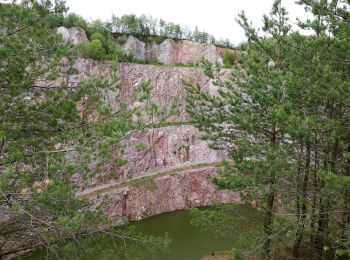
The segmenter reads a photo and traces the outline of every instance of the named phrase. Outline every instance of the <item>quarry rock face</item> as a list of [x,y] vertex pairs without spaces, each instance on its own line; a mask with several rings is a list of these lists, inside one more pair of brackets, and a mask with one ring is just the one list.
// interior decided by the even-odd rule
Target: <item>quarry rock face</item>
[[[128,53],[132,53],[136,59],[145,60],[150,62],[155,61],[168,65],[173,64],[199,64],[201,60],[205,59],[215,64],[216,63],[223,64],[222,53],[222,48],[216,46],[212,44],[202,43],[186,40],[182,40],[166,39],[159,44],[154,42],[143,42],[134,36],[130,35],[121,47]],[[67,28],[62,26],[57,28],[57,33],[62,35],[64,41],[73,43],[75,45],[88,41],[85,31],[81,28],[75,27]]]
[[[217,92],[217,88],[213,83],[203,72],[201,68],[195,67],[179,67],[161,66],[120,63],[114,71],[107,62],[100,62],[87,59],[78,59],[74,65],[80,74],[70,76],[69,83],[74,85],[93,76],[101,76],[106,79],[112,73],[118,73],[120,80],[120,100],[133,106],[135,102],[132,93],[135,88],[144,81],[149,81],[152,88],[149,101],[155,103],[162,108],[168,107],[176,97],[179,114],[167,118],[168,125],[156,127],[133,133],[125,143],[123,157],[127,162],[126,166],[118,167],[111,165],[106,168],[103,178],[91,180],[87,186],[80,186],[80,192],[97,189],[115,182],[135,181],[136,184],[113,188],[97,197],[92,196],[95,206],[103,202],[106,216],[114,220],[119,220],[125,218],[136,220],[162,213],[190,207],[207,206],[215,202],[220,203],[239,202],[239,193],[226,190],[217,190],[208,176],[214,176],[216,170],[213,164],[227,158],[226,152],[210,149],[207,142],[200,138],[201,134],[196,128],[188,124],[189,118],[185,111],[186,95],[184,80],[189,79],[197,83],[202,88],[214,94]],[[108,104],[118,110],[119,105],[115,98],[116,92],[110,91],[105,93],[105,99]],[[230,75],[230,70],[222,70],[219,76],[223,79],[227,79]],[[178,169],[181,173],[173,173]]]
[[[228,157],[225,152],[210,149],[207,142],[201,139],[201,134],[196,128],[188,124],[189,118],[185,111],[186,101],[186,93],[184,81],[191,81],[212,94],[217,93],[217,88],[200,67],[161,66],[119,63],[117,67],[111,67],[111,62],[86,59],[77,59],[73,67],[79,72],[64,79],[59,79],[49,84],[58,84],[65,81],[70,85],[74,86],[85,80],[96,77],[107,79],[113,74],[118,76],[120,80],[120,86],[118,92],[120,99],[116,100],[116,92],[111,90],[105,90],[104,95],[106,103],[117,111],[120,106],[120,102],[127,103],[130,107],[145,105],[134,99],[133,92],[142,83],[146,81],[152,86],[150,97],[147,101],[154,103],[161,109],[169,108],[174,102],[180,112],[165,119],[166,125],[161,125],[131,134],[124,144],[123,159],[127,160],[127,164],[123,166],[117,166],[112,163],[106,166],[104,171],[99,178],[93,178],[84,184],[77,174],[72,180],[78,191],[88,193],[95,206],[102,204],[107,217],[116,221],[124,219],[137,220],[162,213],[190,207],[202,207],[217,203],[239,202],[240,198],[237,192],[226,190],[217,190],[209,177],[216,175],[216,168],[212,165]],[[222,50],[213,45],[181,40],[166,39],[160,44],[155,43],[143,42],[133,36],[129,36],[123,47],[126,52],[131,52],[136,58],[149,61],[156,60],[164,64],[180,64],[199,63],[203,58],[213,62],[222,63],[221,54]],[[60,27],[57,31],[62,34],[65,40],[77,44],[87,40],[85,33],[77,28],[68,28]],[[94,197],[94,191],[114,183],[125,183],[113,187]],[[229,78],[231,71],[223,69],[217,76],[224,80]],[[154,117],[151,122],[162,119]]]
[[[217,91],[217,86],[214,85],[211,79],[206,76],[201,68],[197,67],[175,67],[165,66],[145,65],[129,63],[119,63],[116,71],[111,68],[109,62],[103,61],[95,61],[91,59],[78,59],[75,63],[74,67],[80,72],[74,75],[70,75],[68,80],[70,85],[75,85],[92,77],[101,77],[105,79],[109,77],[112,73],[116,73],[120,79],[120,93],[121,101],[132,105],[136,102],[132,95],[133,90],[143,82],[148,81],[152,88],[149,101],[155,103],[161,108],[169,108],[169,105],[176,101],[180,113],[167,118],[167,122],[187,122],[189,118],[185,111],[186,95],[184,80],[190,80],[197,84],[203,89],[214,95]],[[112,91],[107,91],[105,96],[106,102],[117,110],[119,105],[115,98],[116,94]],[[224,69],[220,72],[219,77],[224,80],[229,78],[230,74],[230,70]],[[63,82],[64,79],[59,79]]]
[[146,44],[135,37],[131,35],[127,38],[127,39],[126,43],[123,45],[123,49],[127,51],[128,53],[132,53],[136,58],[141,59],[145,59],[145,53],[146,51],[145,46]]
[[[162,171],[168,168],[181,167],[189,165],[222,161],[227,155],[223,152],[210,149],[207,143],[199,138],[200,134],[198,130],[192,126],[182,125],[184,126],[171,126],[154,129],[149,129],[144,133],[140,133],[133,135],[129,141],[124,155],[128,162],[124,170],[124,178],[130,178],[146,174],[150,172],[158,171]],[[142,144],[142,148],[138,147]]]
[[[188,165],[206,163],[217,162],[227,158],[226,153],[222,151],[213,150],[208,147],[208,143],[200,139],[201,133],[195,128],[187,123],[189,118],[185,111],[186,97],[186,92],[183,80],[190,79],[197,83],[204,89],[215,94],[217,88],[207,76],[205,76],[201,68],[175,67],[120,63],[117,69],[120,79],[120,93],[121,101],[131,105],[132,106],[135,101],[132,96],[133,89],[137,87],[142,81],[149,81],[152,88],[149,101],[155,103],[161,108],[168,108],[171,103],[176,99],[179,112],[177,115],[171,115],[166,121],[170,125],[162,127],[151,128],[132,134],[126,143],[123,158],[129,162],[123,167],[110,166],[108,176],[112,179],[126,179],[149,174],[150,172],[159,171],[163,171],[168,168],[181,167]],[[92,76],[101,76],[105,78],[112,73],[114,73],[106,62],[98,62],[88,59],[79,59],[74,66],[79,70],[80,74],[71,76],[70,80],[70,84],[74,85]],[[119,106],[115,98],[116,92],[110,91],[105,94],[106,102],[117,110]],[[227,78],[230,74],[229,70],[223,70],[220,75],[223,79]],[[93,186],[97,184],[94,180],[87,186]],[[104,178],[103,182],[107,182],[109,178]]]
[[[201,68],[195,67],[175,67],[161,66],[145,65],[125,63],[121,63],[119,66],[119,72],[121,87],[121,99],[125,102],[132,102],[132,90],[136,87],[143,81],[149,80],[152,87],[151,97],[150,101],[155,103],[162,108],[168,107],[175,99],[180,113],[167,119],[167,121],[176,122],[184,122],[189,120],[188,116],[185,111],[186,100],[186,92],[184,80],[189,80],[198,84],[203,89],[208,91],[213,94],[217,92],[217,86],[214,85],[211,79],[206,76]],[[224,68],[220,73],[219,77],[223,79],[228,79],[230,75],[230,71]]]
[[155,60],[161,63],[166,64],[190,64],[188,63],[198,64],[203,58],[213,63],[224,64],[221,55],[220,48],[217,48],[215,45],[211,44],[195,42],[187,40],[183,40],[165,39],[162,43],[158,44],[153,42],[151,43],[145,43],[133,36],[128,36],[126,43],[124,43],[122,47],[126,52],[131,53],[138,59],[145,59],[150,62]]
[[240,203],[240,198],[239,193],[227,190],[218,190],[213,184],[209,176],[216,176],[215,168],[211,167],[205,169],[196,169],[190,170],[176,174],[157,177],[153,179],[108,191],[94,200],[95,205],[102,205],[106,216],[113,221],[117,222],[123,219],[133,220],[137,220],[163,213],[191,207],[202,207],[211,205],[214,203]]
[[[213,94],[217,93],[217,88],[210,79],[203,72],[201,68],[193,67],[158,66],[123,63],[119,63],[117,68],[111,66],[111,62],[80,58],[75,61],[74,68],[78,71],[74,74],[69,74],[68,59],[62,59],[62,76],[54,80],[38,79],[35,83],[36,87],[45,89],[67,83],[71,88],[85,80],[98,77],[106,79],[110,78],[112,74],[119,74],[120,84],[119,92],[121,101],[133,106],[137,104],[132,96],[132,92],[142,81],[149,81],[153,87],[151,93],[149,102],[153,102],[161,108],[167,108],[175,100],[179,113],[166,119],[166,125],[161,125],[131,134],[129,139],[124,142],[125,150],[122,155],[128,163],[121,167],[111,164],[106,166],[100,176],[92,177],[86,185],[78,173],[70,180],[72,185],[76,187],[77,196],[83,192],[92,202],[92,207],[101,206],[106,216],[117,224],[123,224],[125,219],[132,220],[137,220],[163,213],[193,207],[202,207],[209,206],[215,203],[240,203],[240,193],[229,190],[218,190],[212,182],[211,177],[217,176],[215,165],[227,157],[225,152],[210,149],[207,142],[200,138],[201,134],[196,128],[188,124],[189,118],[185,111],[186,95],[184,80],[190,80],[197,84],[203,89]],[[164,64],[189,63],[198,63],[203,58],[213,62],[222,63],[220,49],[210,44],[205,44],[182,40],[168,39],[159,44],[155,43],[144,43],[131,35],[123,46],[127,51],[131,51],[139,59],[151,60],[155,59]],[[20,250],[26,251],[43,242],[36,241],[31,229],[26,233],[21,231],[15,234],[11,240],[6,241],[0,237],[0,242],[3,252],[11,251],[16,247]],[[84,30],[75,27],[71,28],[59,27],[56,32],[61,34],[65,42],[69,42],[75,45],[88,41]],[[105,102],[117,111],[120,105],[115,99],[116,95],[115,91],[104,91]],[[15,216],[11,214],[10,207],[0,208],[2,215],[1,221],[10,222]],[[223,79],[227,79],[230,75],[230,70],[222,70],[218,76]],[[73,160],[80,155],[73,152],[67,154],[68,160]],[[84,99],[77,102],[77,109],[84,109]],[[97,112],[92,120],[97,120],[99,115]],[[28,223],[32,226],[32,221],[28,219]]]
[[85,31],[82,28],[76,27],[67,28],[62,26],[57,28],[57,33],[62,35],[64,41],[73,43],[75,45],[88,41]]

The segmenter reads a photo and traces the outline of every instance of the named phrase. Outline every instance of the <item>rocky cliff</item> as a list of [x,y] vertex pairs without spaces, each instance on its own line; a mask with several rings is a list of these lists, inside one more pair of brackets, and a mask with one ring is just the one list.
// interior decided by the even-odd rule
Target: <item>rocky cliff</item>
[[[147,41],[143,42],[134,36],[130,35],[127,38],[124,44],[120,44],[116,42],[126,53],[131,53],[136,58],[140,60],[145,60],[149,62],[157,61],[158,62],[166,65],[177,64],[199,64],[201,60],[205,59],[215,64],[216,63],[223,65],[223,60],[222,53],[224,49],[230,52],[234,52],[234,50],[226,48],[218,47],[212,44],[196,42],[188,40],[180,40],[168,38],[159,43],[152,41],[151,42]],[[88,40],[84,31],[80,28],[74,27],[70,28],[62,27],[58,27],[57,33],[61,34],[64,41],[72,43],[76,45],[80,43],[85,42]]]
[[[216,93],[217,89],[210,79],[205,76],[201,68],[192,67],[161,66],[120,63],[116,68],[111,66],[110,62],[78,58],[74,64],[75,74],[48,81],[37,79],[36,86],[45,89],[56,86],[61,83],[67,84],[73,87],[84,80],[98,76],[108,78],[111,74],[118,73],[120,80],[120,90],[121,101],[127,103],[131,106],[136,105],[131,93],[142,81],[149,81],[152,87],[150,101],[155,103],[161,108],[167,108],[172,101],[176,99],[179,113],[166,119],[166,125],[161,125],[131,134],[129,139],[125,143],[125,150],[122,156],[128,163],[122,167],[116,167],[112,164],[106,166],[105,171],[97,178],[91,178],[85,183],[77,172],[70,181],[76,186],[76,195],[91,200],[94,207],[101,206],[106,216],[118,224],[122,224],[125,219],[132,220],[138,220],[146,217],[189,207],[199,207],[208,206],[214,203],[240,203],[240,197],[238,192],[226,190],[217,190],[210,178],[217,175],[215,165],[227,157],[224,152],[210,149],[207,142],[201,140],[199,131],[192,126],[188,124],[188,116],[185,111],[185,98],[186,94],[183,79],[190,79],[195,82],[202,88],[212,93]],[[164,64],[189,63],[198,63],[202,58],[215,62],[222,62],[220,54],[221,50],[213,45],[168,39],[159,44],[153,43],[143,43],[134,37],[130,36],[122,47],[127,51],[132,51],[137,58],[149,60],[156,59]],[[0,241],[3,252],[10,254],[27,251],[42,242],[37,240],[31,229],[24,233],[19,226],[14,228],[19,230],[9,239]],[[64,41],[76,44],[88,41],[84,31],[79,28],[70,28],[61,27],[56,30],[61,34]],[[16,214],[9,211],[9,207],[1,207],[2,222],[7,222],[9,228],[16,224]],[[117,110],[119,105],[115,98],[116,93],[112,91],[106,91],[104,95],[106,103]],[[23,218],[25,222],[21,221],[20,226],[33,225],[31,218]],[[231,73],[227,70],[223,70],[219,76],[223,79],[227,79]],[[62,60],[63,70],[68,70],[68,60]]]
[[190,63],[197,64],[203,59],[209,60],[210,62],[215,63],[223,64],[222,58],[220,54],[222,49],[212,44],[207,44],[185,40],[181,40],[167,39],[162,42],[158,44],[154,42],[149,43],[140,41],[140,40],[133,36],[129,36],[126,42],[122,46],[125,51],[133,54],[136,58],[144,60],[151,61],[155,60],[161,63],[166,64],[186,64]]
[[216,175],[215,171],[215,167],[210,166],[197,169],[190,169],[148,178],[140,179],[129,184],[103,190],[96,193],[101,196],[92,199],[96,206],[102,206],[106,215],[118,223],[124,220],[138,220],[166,212],[192,207],[200,207],[212,205],[214,203],[226,203],[233,202],[240,203],[240,198],[239,193],[226,190],[217,190],[209,178]]
[[[140,219],[144,217],[193,206],[207,206],[215,202],[239,202],[239,195],[234,192],[225,190],[217,191],[208,176],[215,175],[215,168],[212,164],[226,159],[226,153],[210,149],[205,141],[201,140],[199,131],[192,126],[188,124],[188,116],[185,111],[185,101],[186,93],[183,81],[189,79],[195,82],[202,88],[212,93],[216,93],[217,89],[213,83],[203,72],[201,68],[195,67],[160,66],[123,63],[119,63],[116,69],[111,69],[109,62],[86,59],[78,59],[74,65],[77,73],[69,76],[68,83],[73,86],[86,79],[96,76],[108,77],[116,71],[120,79],[120,87],[119,92],[122,102],[126,102],[131,106],[135,105],[132,95],[133,90],[142,82],[149,81],[152,87],[149,101],[156,103],[161,108],[166,108],[175,98],[180,112],[168,118],[166,126],[161,125],[142,131],[133,133],[125,144],[125,149],[123,156],[128,162],[125,166],[121,167],[108,166],[102,178],[92,178],[86,183],[81,182],[78,175],[74,176],[73,181],[77,184],[79,195],[94,200],[96,205],[102,203],[107,217],[119,219],[126,217],[132,220]],[[165,64],[196,62],[203,58],[216,62],[220,60],[219,50],[213,45],[197,43],[186,41],[176,41],[169,39],[160,44],[152,43],[143,43],[131,35],[123,46],[127,51],[131,51],[138,57],[144,59],[151,59],[155,57]],[[117,110],[119,106],[113,91],[106,91],[105,96],[106,102]],[[69,41],[77,43],[75,35],[80,35],[82,42],[86,37],[81,36],[77,29],[69,29],[65,37]],[[219,76],[223,79],[227,79],[230,74],[229,70],[222,70]],[[126,181],[130,182],[127,186]]]
[[[189,118],[185,111],[185,99],[186,93],[183,80],[189,78],[200,85],[203,89],[215,93],[217,90],[210,79],[204,74],[201,68],[174,67],[120,63],[117,69],[120,79],[120,95],[122,101],[132,105],[134,101],[131,94],[134,88],[144,81],[149,81],[152,87],[149,101],[155,103],[161,108],[166,108],[176,97],[178,107],[180,112],[167,118],[166,126],[159,126],[156,128],[151,128],[132,134],[127,143],[125,143],[124,159],[128,161],[127,165],[123,167],[110,167],[110,170],[103,179],[105,183],[112,179],[126,179],[148,174],[151,172],[160,171],[170,168],[209,162],[215,162],[223,160],[226,156],[224,152],[210,149],[205,141],[201,140],[199,131],[195,128],[187,123]],[[70,76],[69,82],[73,85],[90,77],[99,76],[108,77],[109,74],[114,73],[109,66],[107,62],[100,62],[89,59],[78,59],[74,65],[79,74]],[[115,93],[111,92],[107,92],[105,96],[106,102],[117,110],[119,105],[115,99]],[[100,184],[96,179],[91,179],[87,186],[90,187]],[[221,72],[221,78],[226,78],[230,75],[228,69]],[[142,150],[138,147],[142,143]]]

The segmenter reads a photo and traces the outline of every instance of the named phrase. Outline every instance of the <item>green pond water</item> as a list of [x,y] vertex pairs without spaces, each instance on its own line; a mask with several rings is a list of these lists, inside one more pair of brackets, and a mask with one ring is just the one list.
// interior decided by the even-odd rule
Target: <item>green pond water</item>
[[[200,259],[212,251],[229,250],[240,247],[238,236],[254,228],[251,224],[258,222],[261,216],[254,210],[245,205],[235,205],[235,214],[239,217],[232,219],[235,221],[232,234],[229,233],[226,237],[218,236],[213,231],[205,231],[199,226],[191,224],[192,216],[187,210],[183,210],[167,213],[152,217],[133,223],[136,232],[140,232],[144,235],[149,236],[163,236],[166,232],[171,240],[172,240],[166,252],[159,250],[148,252],[149,246],[143,246],[142,243],[135,246],[132,240],[125,239],[125,243],[119,238],[106,234],[84,239],[78,243],[80,245],[69,243],[60,247],[60,256],[49,256],[48,259],[74,259],[139,259],[162,260],[191,260]],[[37,250],[32,254],[23,259],[44,259],[47,255],[45,250]],[[76,249],[74,253],[69,253],[73,247]],[[125,244],[128,251],[125,251]],[[205,221],[206,215],[203,216]]]

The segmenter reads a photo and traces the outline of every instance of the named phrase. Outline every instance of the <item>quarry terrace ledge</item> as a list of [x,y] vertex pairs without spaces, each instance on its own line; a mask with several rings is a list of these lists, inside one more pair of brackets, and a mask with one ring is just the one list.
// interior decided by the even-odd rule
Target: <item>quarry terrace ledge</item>
[[212,181],[212,177],[217,176],[216,169],[217,162],[212,163],[205,163],[174,168],[146,175],[136,177],[132,179],[116,181],[105,184],[76,193],[78,197],[88,199],[93,203],[94,207],[102,206],[105,216],[117,224],[122,224],[126,220],[133,221],[164,213],[192,207],[203,207],[212,205],[218,203],[241,203],[240,194],[234,191],[226,189],[217,189]]

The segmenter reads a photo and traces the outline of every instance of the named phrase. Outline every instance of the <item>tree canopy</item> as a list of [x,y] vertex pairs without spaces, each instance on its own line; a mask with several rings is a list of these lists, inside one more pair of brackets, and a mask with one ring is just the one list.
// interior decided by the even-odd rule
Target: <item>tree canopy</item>
[[188,82],[188,103],[187,110],[193,122],[203,133],[203,138],[210,141],[213,148],[228,150],[230,159],[235,163],[225,163],[220,177],[214,180],[218,186],[242,191],[242,197],[264,213],[264,224],[262,229],[261,246],[250,250],[262,250],[265,259],[290,257],[297,259],[310,253],[314,260],[337,257],[347,259],[350,251],[349,245],[350,215],[349,200],[350,182],[349,171],[349,93],[350,46],[349,39],[349,1],[308,1],[298,1],[314,14],[314,20],[300,21],[300,27],[314,29],[314,36],[304,36],[292,31],[287,14],[280,1],[275,1],[270,14],[264,17],[263,36],[259,36],[259,31],[250,24],[244,13],[240,15],[239,23],[245,31],[248,39],[247,53],[243,53],[243,64],[237,64],[233,69],[230,80],[221,81],[215,68],[206,67],[209,76],[213,77],[218,89],[216,94],[210,95],[199,87]]

